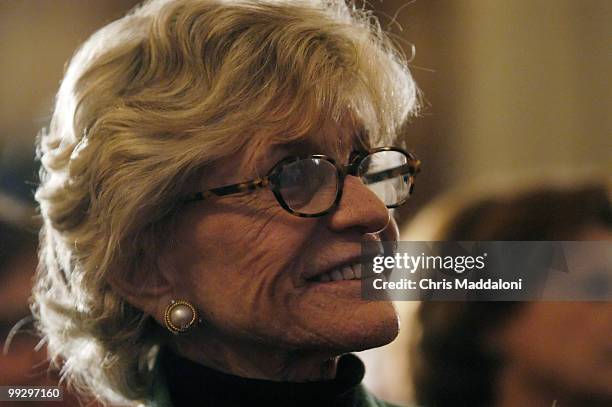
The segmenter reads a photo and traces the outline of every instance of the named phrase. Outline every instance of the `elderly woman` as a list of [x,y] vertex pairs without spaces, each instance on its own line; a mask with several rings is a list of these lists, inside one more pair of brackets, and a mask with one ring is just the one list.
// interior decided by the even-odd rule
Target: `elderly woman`
[[362,388],[363,364],[351,352],[387,344],[398,334],[397,315],[391,303],[360,299],[360,241],[397,239],[397,228],[388,210],[407,201],[420,163],[410,154],[391,144],[417,106],[416,88],[403,59],[368,12],[339,1],[257,1],[185,0],[147,3],[94,34],[72,58],[59,91],[50,128],[40,137],[41,183],[36,194],[44,224],[33,308],[53,359],[62,364],[63,372],[76,389],[112,405],[236,406],[240,405],[385,406]]

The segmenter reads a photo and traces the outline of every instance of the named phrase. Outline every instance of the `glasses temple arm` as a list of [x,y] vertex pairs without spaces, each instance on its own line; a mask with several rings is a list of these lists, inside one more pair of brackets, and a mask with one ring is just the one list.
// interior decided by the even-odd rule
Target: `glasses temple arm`
[[267,188],[271,183],[270,178],[267,176],[260,179],[248,181],[244,182],[215,188],[204,191],[198,192],[186,199],[186,202],[197,201],[201,201],[213,196],[225,196],[254,190],[262,188]]
[[402,166],[370,174],[364,175],[362,178],[365,184],[368,184],[377,182],[398,176],[409,174],[414,177],[420,170],[420,161],[416,160],[416,161],[402,165]]

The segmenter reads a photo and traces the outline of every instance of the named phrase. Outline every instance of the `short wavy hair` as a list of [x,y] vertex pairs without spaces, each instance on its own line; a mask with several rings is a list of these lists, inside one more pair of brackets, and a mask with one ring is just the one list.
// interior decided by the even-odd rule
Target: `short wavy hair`
[[165,221],[172,216],[178,197],[195,174],[206,176],[206,165],[254,143],[283,143],[309,136],[330,123],[339,123],[349,115],[360,122],[374,143],[394,137],[418,107],[418,91],[408,69],[406,59],[384,32],[371,12],[341,0],[280,1],[180,0],[147,2],[93,34],[72,57],[58,93],[50,127],[38,137],[38,154],[42,165],[41,182],[35,194],[43,220],[39,267],[33,292],[32,309],[53,361],[62,367],[62,375],[76,390],[105,402],[131,404],[147,399],[153,375],[147,364],[161,339],[151,318],[122,299],[108,284],[106,277],[113,272],[127,278],[151,277],[158,266],[155,254],[162,243]]

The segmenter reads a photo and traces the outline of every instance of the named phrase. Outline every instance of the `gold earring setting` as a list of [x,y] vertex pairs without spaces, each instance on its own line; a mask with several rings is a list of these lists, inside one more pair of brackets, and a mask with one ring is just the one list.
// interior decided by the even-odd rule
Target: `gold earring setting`
[[194,306],[189,302],[182,300],[172,300],[168,307],[166,309],[164,316],[164,321],[166,326],[169,331],[175,334],[185,333],[185,332],[189,331],[198,319],[197,312]]

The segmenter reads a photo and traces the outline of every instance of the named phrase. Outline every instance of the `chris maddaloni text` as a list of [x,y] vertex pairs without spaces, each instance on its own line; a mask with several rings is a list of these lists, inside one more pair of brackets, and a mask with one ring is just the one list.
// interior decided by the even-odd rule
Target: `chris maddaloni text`
[[458,290],[462,289],[467,290],[522,290],[522,278],[515,281],[505,281],[501,279],[494,280],[489,278],[471,281],[467,279],[441,280],[425,279],[415,280],[404,278],[397,281],[387,281],[383,278],[377,278],[372,281],[373,289],[380,290]]

